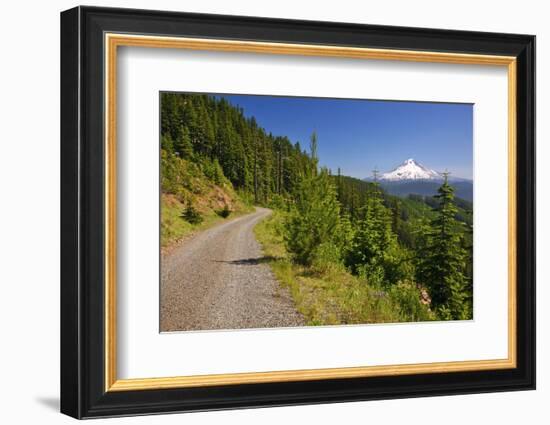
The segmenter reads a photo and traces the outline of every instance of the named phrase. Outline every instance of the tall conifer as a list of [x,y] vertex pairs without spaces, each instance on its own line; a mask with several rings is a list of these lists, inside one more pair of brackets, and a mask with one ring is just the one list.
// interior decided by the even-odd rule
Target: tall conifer
[[285,223],[285,241],[288,249],[295,261],[301,264],[310,265],[315,258],[316,251],[321,247],[325,248],[329,246],[333,251],[340,252],[343,243],[340,216],[340,205],[336,196],[336,190],[326,169],[322,169],[317,175],[305,176],[299,184],[295,192],[294,202],[290,213]]
[[436,210],[437,215],[426,228],[424,234],[424,244],[417,269],[417,277],[420,283],[426,285],[430,293],[432,306],[443,320],[457,320],[470,318],[471,313],[467,301],[467,280],[465,274],[466,251],[462,245],[463,223],[456,220],[455,216],[458,210],[454,203],[454,189],[448,182],[447,173],[445,179],[435,196],[438,203]]
[[388,253],[397,243],[396,235],[392,231],[392,218],[391,211],[384,205],[381,191],[378,184],[375,181],[373,190],[369,195],[365,204],[361,209],[359,213],[359,218],[356,223],[357,229],[356,229],[350,261],[353,268],[359,270],[366,267],[368,269],[383,268]]

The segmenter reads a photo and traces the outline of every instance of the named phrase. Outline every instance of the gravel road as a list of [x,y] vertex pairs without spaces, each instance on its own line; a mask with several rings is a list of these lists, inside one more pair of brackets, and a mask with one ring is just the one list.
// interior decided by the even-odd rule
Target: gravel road
[[288,290],[280,286],[263,256],[260,244],[256,241],[253,231],[254,226],[272,212],[268,209],[256,208],[255,212],[229,221],[200,233],[187,240],[168,254],[163,256],[161,262],[161,296],[160,323],[161,331],[230,329],[301,326],[305,324],[302,315],[296,311],[292,298]]

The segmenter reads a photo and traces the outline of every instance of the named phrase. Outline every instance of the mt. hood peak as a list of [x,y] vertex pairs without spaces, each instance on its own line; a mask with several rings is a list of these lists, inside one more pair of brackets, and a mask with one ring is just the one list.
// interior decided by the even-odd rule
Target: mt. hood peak
[[427,168],[412,158],[409,158],[396,168],[389,172],[380,174],[378,178],[385,181],[416,180],[438,180],[443,179],[443,175],[434,170]]

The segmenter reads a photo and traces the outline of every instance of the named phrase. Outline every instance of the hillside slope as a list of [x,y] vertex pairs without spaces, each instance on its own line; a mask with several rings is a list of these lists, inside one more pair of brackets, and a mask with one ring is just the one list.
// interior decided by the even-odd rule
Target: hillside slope
[[[250,204],[234,190],[233,186],[224,176],[215,162],[191,162],[162,151],[162,165],[163,169],[161,203],[161,247],[167,247],[180,240],[195,230],[205,229],[229,216],[235,216],[252,210]],[[189,211],[195,211],[194,220],[190,216]]]

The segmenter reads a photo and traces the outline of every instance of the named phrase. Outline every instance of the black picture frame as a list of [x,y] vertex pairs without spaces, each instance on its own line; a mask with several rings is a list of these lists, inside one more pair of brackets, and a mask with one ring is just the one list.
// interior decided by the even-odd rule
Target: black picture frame
[[[530,35],[504,34],[321,22],[91,7],[78,7],[61,12],[61,413],[80,418],[305,404],[535,389],[535,37]],[[517,60],[517,367],[512,369],[339,379],[131,391],[105,392],[104,296],[104,179],[105,173],[104,154],[104,32],[129,33],[322,45],[514,56]]]

